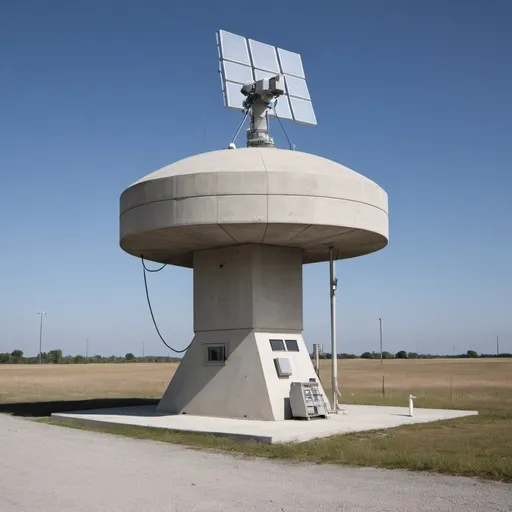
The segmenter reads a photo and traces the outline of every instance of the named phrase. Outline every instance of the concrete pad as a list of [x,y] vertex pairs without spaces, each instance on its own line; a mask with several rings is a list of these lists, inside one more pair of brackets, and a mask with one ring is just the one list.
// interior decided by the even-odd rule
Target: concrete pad
[[75,423],[86,425],[110,425],[115,424],[219,435],[241,440],[253,440],[265,444],[300,442],[341,434],[396,427],[401,425],[416,424],[476,415],[478,411],[469,411],[438,409],[427,409],[415,408],[413,417],[408,417],[408,408],[401,407],[346,405],[343,413],[332,415],[328,419],[265,421],[220,418],[185,415],[169,415],[156,412],[156,406],[141,406],[52,414],[51,421],[58,424]]

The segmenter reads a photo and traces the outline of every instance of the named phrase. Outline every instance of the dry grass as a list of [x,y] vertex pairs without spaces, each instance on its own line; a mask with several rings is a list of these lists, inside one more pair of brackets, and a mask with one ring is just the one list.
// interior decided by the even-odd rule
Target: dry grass
[[[339,365],[339,380],[344,403],[404,405],[410,392],[418,396],[417,407],[478,409],[480,416],[447,421],[407,426],[386,430],[345,435],[299,444],[265,446],[254,443],[241,443],[218,437],[120,426],[93,429],[139,438],[147,438],[249,455],[298,461],[310,461],[434,471],[512,481],[512,359],[462,360],[386,360],[381,368],[379,360],[342,360]],[[159,398],[175,370],[176,364],[116,364],[118,365],[0,366],[0,404],[47,401],[131,398]],[[322,361],[321,377],[327,389],[330,382],[330,361]],[[385,396],[381,397],[382,374],[385,379]],[[59,410],[59,404],[54,404],[54,410]]]
[[[381,367],[380,361],[368,360],[344,360],[338,366],[338,379],[343,403],[360,403],[376,405],[406,405],[409,394],[413,394],[418,397],[416,407],[439,408],[476,409],[483,413],[507,412],[512,414],[512,359],[499,359],[443,359],[421,360],[385,360]],[[325,383],[326,391],[330,393],[331,373],[330,361],[324,359],[321,363],[321,380]],[[384,377],[385,394],[382,398],[382,377]]]
[[89,400],[93,399],[116,398],[160,398],[177,367],[177,363],[162,364],[142,363],[121,364],[53,365],[0,365],[0,404],[26,402]]

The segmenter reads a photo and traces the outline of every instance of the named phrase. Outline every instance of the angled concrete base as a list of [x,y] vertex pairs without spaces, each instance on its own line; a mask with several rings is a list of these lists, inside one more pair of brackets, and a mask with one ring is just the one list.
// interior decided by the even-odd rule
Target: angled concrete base
[[[194,253],[194,323],[195,337],[177,369],[157,408],[158,413],[195,415],[209,417],[272,421],[286,420],[292,417],[289,398],[291,382],[307,382],[317,378],[309,353],[302,336],[302,249],[270,246],[258,244],[247,245],[202,251]],[[224,350],[225,360],[210,360],[208,351],[220,347]],[[277,358],[292,369],[290,375],[279,375],[275,365]],[[329,402],[322,390],[328,408]]]
[[423,409],[415,408],[414,417],[408,417],[408,407],[395,407],[346,405],[344,414],[332,415],[328,419],[267,421],[232,419],[186,415],[168,415],[157,413],[155,406],[132,407],[52,414],[51,421],[58,424],[75,423],[90,425],[105,424],[110,425],[115,424],[212,434],[243,440],[253,440],[265,444],[296,442],[302,442],[318,438],[361,431],[390,428],[402,425],[430,422],[477,415],[477,411]]

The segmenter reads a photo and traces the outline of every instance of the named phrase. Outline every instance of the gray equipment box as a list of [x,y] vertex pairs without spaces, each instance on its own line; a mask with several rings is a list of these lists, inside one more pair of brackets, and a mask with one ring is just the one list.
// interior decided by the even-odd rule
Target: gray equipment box
[[329,414],[324,398],[317,382],[292,382],[290,389],[290,404],[293,418],[305,418],[309,420],[312,417],[322,417],[327,419]]

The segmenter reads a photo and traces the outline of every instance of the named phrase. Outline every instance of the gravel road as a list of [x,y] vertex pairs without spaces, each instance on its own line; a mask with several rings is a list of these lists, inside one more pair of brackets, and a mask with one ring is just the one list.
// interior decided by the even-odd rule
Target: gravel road
[[90,512],[185,512],[214,511],[222,512],[283,511],[417,512],[421,511],[512,512],[512,485],[478,481],[466,478],[439,476],[400,471],[349,468],[332,466],[282,463],[201,452],[167,444],[119,437],[52,426],[0,415],[0,512]]

